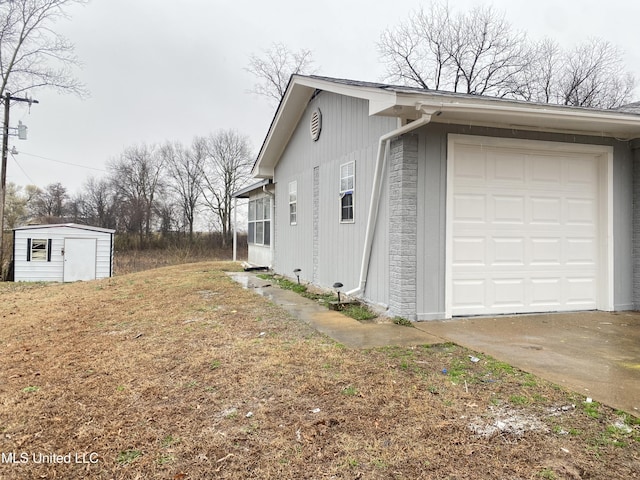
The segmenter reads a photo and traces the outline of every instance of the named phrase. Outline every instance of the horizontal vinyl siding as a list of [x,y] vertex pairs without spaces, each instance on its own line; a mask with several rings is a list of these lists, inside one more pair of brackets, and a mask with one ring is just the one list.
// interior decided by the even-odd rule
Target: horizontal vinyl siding
[[[337,281],[344,283],[344,291],[355,288],[358,284],[378,142],[380,136],[396,127],[396,120],[387,118],[369,117],[367,101],[323,92],[311,101],[275,170],[276,194],[276,250],[274,266],[277,272],[290,276],[295,268],[302,269],[301,278],[308,282],[313,280],[313,169],[318,166],[319,183],[318,224],[316,283],[328,289]],[[367,298],[376,303],[386,303],[386,293],[388,261],[384,229],[378,229],[372,258],[369,279],[373,278],[367,289]],[[340,165],[355,160],[354,223],[340,223]],[[298,182],[297,226],[289,225],[288,183],[294,180]],[[310,117],[315,108],[320,108],[322,115],[322,130],[318,141],[314,143],[309,133]],[[386,225],[386,208],[381,208],[378,225]]]

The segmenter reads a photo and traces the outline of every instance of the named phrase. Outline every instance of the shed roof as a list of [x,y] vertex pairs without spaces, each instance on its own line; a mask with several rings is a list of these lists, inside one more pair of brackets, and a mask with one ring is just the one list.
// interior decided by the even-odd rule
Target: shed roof
[[608,110],[529,102],[525,101],[422,89],[417,88],[318,76],[293,75],[277,110],[253,168],[253,175],[259,178],[272,178],[275,166],[279,160],[309,102],[317,92],[324,91],[367,100],[369,105],[369,115],[396,117],[406,121],[415,120],[429,114],[433,123],[453,124],[502,128],[607,137],[625,140],[640,138],[640,111],[633,109]]
[[115,230],[92,226],[73,223],[66,223],[64,224],[50,224],[28,225],[14,228],[13,231],[19,231],[40,229],[65,227],[75,229],[93,231],[103,233],[107,233],[111,234],[115,233]]

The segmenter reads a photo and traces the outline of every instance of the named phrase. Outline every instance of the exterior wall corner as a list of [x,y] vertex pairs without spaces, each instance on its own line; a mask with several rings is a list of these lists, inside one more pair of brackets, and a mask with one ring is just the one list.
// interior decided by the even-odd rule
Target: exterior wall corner
[[418,153],[418,136],[414,134],[409,134],[392,141],[389,156],[389,310],[392,315],[401,317],[411,320],[417,320],[417,239]]

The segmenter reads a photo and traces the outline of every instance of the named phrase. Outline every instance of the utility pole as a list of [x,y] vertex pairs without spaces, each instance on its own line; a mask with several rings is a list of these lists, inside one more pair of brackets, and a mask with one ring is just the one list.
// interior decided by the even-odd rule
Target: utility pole
[[3,130],[2,153],[2,161],[0,183],[0,279],[4,281],[4,214],[6,190],[6,174],[8,155],[9,121],[10,111],[10,101],[25,102],[31,104],[40,102],[34,99],[15,97],[11,96],[10,92],[6,92],[4,99],[4,123]]

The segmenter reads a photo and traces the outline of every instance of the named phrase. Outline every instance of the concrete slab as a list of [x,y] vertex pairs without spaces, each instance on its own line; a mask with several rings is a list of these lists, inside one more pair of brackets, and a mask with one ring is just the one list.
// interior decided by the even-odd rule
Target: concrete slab
[[502,317],[468,318],[418,323],[417,328],[423,331],[486,354],[605,404],[640,416],[640,312],[581,312],[577,313]]
[[406,346],[442,343],[446,341],[420,329],[388,323],[381,324],[360,322],[335,311],[331,311],[312,300],[305,298],[294,292],[282,289],[276,286],[266,286],[271,284],[259,278],[254,274],[247,272],[232,272],[228,274],[236,281],[245,287],[267,298],[284,309],[292,315],[310,325],[315,329],[347,347],[356,348],[371,348],[391,345]]

